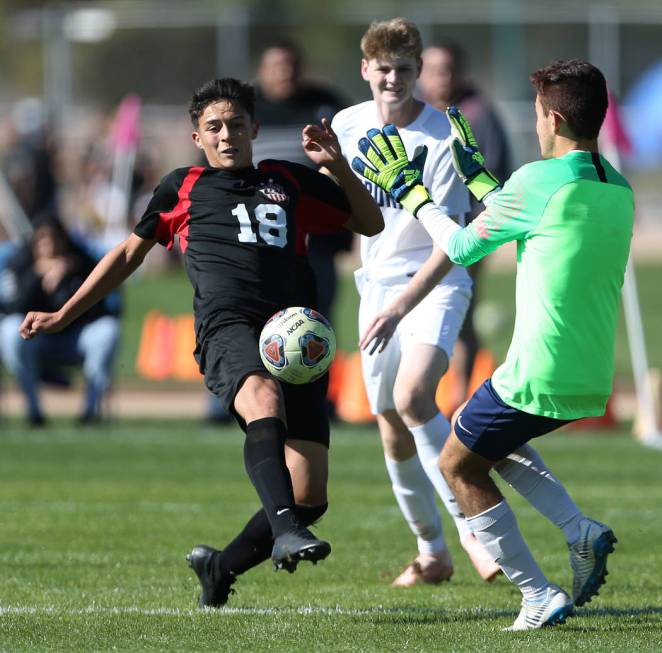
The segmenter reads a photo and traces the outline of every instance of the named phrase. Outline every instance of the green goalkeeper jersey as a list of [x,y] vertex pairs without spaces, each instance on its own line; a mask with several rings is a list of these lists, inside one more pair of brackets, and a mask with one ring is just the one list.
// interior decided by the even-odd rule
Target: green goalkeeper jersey
[[628,182],[601,156],[584,151],[572,151],[561,157],[527,164],[514,173],[483,213],[466,228],[456,232],[450,239],[449,256],[456,264],[469,265],[509,241],[517,240],[516,320],[511,344],[505,362],[494,372],[492,386],[507,404],[529,413],[562,419],[602,415],[611,392],[614,367],[615,331],[619,312],[620,296],[633,228],[634,198]]

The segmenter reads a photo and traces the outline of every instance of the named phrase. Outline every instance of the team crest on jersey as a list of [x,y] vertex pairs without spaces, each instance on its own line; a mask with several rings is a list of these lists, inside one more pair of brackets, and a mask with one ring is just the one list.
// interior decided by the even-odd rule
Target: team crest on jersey
[[287,201],[289,198],[282,186],[276,183],[271,178],[269,180],[260,184],[257,188],[257,190],[270,200],[274,202],[282,203]]

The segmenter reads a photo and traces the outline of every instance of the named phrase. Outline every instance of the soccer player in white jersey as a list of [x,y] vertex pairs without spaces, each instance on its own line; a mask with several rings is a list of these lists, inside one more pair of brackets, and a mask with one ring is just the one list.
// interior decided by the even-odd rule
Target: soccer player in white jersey
[[[464,268],[453,266],[420,224],[385,191],[366,182],[384,215],[385,229],[379,236],[361,238],[362,268],[355,274],[360,295],[359,324],[363,374],[372,412],[376,415],[387,467],[399,507],[418,540],[418,556],[395,580],[393,586],[406,587],[425,582],[437,583],[449,579],[453,570],[435,498],[435,489],[456,523],[462,544],[482,578],[490,581],[500,570],[473,535],[438,468],[437,459],[451,426],[434,401],[438,381],[445,372],[471,297],[471,280]],[[349,162],[358,152],[358,140],[369,128],[388,123],[396,124],[409,152],[425,144],[429,151],[424,180],[439,208],[460,222],[469,210],[468,194],[453,168],[448,142],[451,128],[445,115],[412,95],[421,69],[421,39],[416,25],[402,18],[373,23],[362,37],[361,74],[370,87],[374,99],[340,111],[331,122]]]

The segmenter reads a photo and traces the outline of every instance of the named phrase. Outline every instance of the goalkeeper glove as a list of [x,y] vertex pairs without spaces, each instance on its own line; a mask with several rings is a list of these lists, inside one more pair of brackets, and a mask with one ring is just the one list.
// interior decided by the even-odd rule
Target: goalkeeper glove
[[418,210],[425,204],[432,201],[429,194],[422,181],[424,164],[427,154],[426,145],[416,151],[413,160],[409,161],[405,148],[396,126],[388,123],[382,130],[370,129],[367,133],[367,138],[361,138],[358,144],[360,152],[364,155],[368,163],[358,156],[353,158],[352,167],[355,171],[387,192],[407,210],[415,216]]
[[500,190],[500,182],[493,174],[484,167],[485,159],[478,149],[478,145],[469,123],[457,107],[453,106],[447,108],[446,113],[450,123],[453,136],[451,144],[451,151],[454,167],[458,175],[478,201],[482,201],[489,193]]

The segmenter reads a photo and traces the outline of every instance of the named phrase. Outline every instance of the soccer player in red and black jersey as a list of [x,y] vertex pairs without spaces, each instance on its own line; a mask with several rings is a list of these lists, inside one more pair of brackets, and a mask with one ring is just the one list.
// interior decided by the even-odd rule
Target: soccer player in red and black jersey
[[209,165],[180,168],[164,177],[134,232],[105,256],[74,295],[55,313],[29,312],[20,328],[23,338],[61,330],[125,280],[142,262],[146,254],[157,242],[171,248],[177,235],[193,289],[197,347],[195,355],[208,387],[236,417],[245,432],[244,464],[264,508],[252,517],[242,532],[222,551],[199,544],[186,556],[202,584],[200,606],[221,606],[226,602],[236,577],[271,556],[275,567],[293,571],[300,560],[320,561],[330,553],[330,545],[305,528],[325,513],[329,434],[324,400],[325,380],[305,386],[282,385],[267,373],[259,357],[258,337],[263,324],[273,313],[287,306],[314,303],[312,275],[305,259],[307,233],[326,233],[343,228],[371,236],[383,229],[382,213],[344,159],[336,137],[327,122],[303,128],[302,147],[313,163],[331,170],[336,182],[303,166],[283,161],[267,160],[253,167],[252,142],[259,130],[254,118],[254,93],[251,86],[230,78],[210,81],[195,91],[189,107],[195,145],[203,151]]

